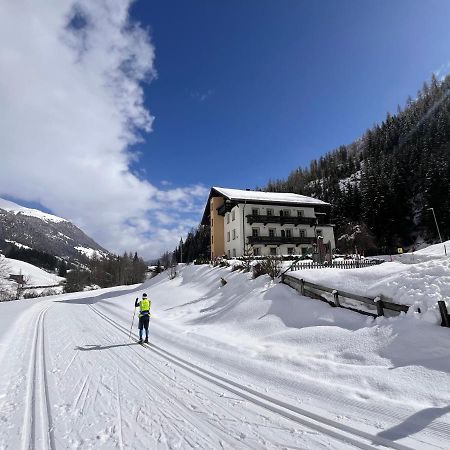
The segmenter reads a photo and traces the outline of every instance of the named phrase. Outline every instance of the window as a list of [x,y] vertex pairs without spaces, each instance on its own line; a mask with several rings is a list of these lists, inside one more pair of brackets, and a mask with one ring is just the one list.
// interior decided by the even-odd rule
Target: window
[[271,247],[270,250],[270,255],[273,256],[277,255],[277,248],[275,247]]
[[259,228],[252,228],[252,236],[254,237],[258,237],[259,235]]
[[230,222],[230,215],[228,212],[226,216],[227,216],[227,224],[231,223]]
[[231,232],[227,231],[227,242],[230,242],[230,233]]
[[257,208],[252,208],[252,215],[256,216],[259,215],[259,209]]
[[302,210],[298,210],[297,212],[297,216],[299,217],[303,217],[304,215],[304,211]]
[[269,209],[268,207],[267,212],[267,216],[273,216],[273,209]]
[[235,212],[233,209],[232,214],[232,221],[236,220],[235,219]]
[[292,231],[291,229],[287,229],[286,232],[286,236],[287,238],[291,238],[292,236]]
[[211,227],[213,227],[214,223],[214,221],[212,217],[211,219]]
[[275,232],[276,230],[272,228],[269,228],[269,237],[275,237]]
[[306,233],[304,229],[300,229],[302,230],[299,230],[299,234],[301,238],[302,238],[306,237]]
[[236,238],[236,231],[234,228],[232,231],[232,239],[235,240]]
[[281,230],[281,237],[284,238],[286,237],[286,234],[285,230]]
[[229,259],[231,257],[231,253],[229,249],[227,252],[228,256]]
[[295,253],[295,251],[293,247],[288,247],[287,251],[289,256],[290,255],[296,254]]
[[284,211],[283,209],[283,216],[288,217],[290,216],[290,211],[289,209],[285,209]]
[[322,229],[317,229],[316,231],[316,235],[319,236],[323,236],[322,231]]
[[307,249],[306,247],[302,247],[301,250],[301,252],[303,256],[307,254]]
[[236,249],[233,249],[233,257],[236,257]]
[[211,242],[213,245],[214,241],[214,237],[215,236],[211,235]]
[[260,256],[261,254],[261,248],[259,247],[254,247],[253,250],[254,256]]

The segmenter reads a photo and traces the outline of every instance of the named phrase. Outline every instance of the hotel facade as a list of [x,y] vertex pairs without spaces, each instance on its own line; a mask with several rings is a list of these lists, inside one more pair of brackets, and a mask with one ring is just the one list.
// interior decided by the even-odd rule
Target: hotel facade
[[203,215],[202,224],[211,226],[211,259],[225,256],[230,258],[246,255],[258,256],[277,255],[304,255],[310,253],[331,255],[335,247],[335,241],[333,227],[329,220],[330,204],[314,198],[290,193],[276,193],[213,187],[210,192],[207,204]]

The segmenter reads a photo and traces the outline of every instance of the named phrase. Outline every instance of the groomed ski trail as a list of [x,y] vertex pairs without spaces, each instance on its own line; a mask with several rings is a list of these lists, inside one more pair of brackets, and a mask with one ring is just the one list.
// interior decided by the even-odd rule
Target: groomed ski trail
[[25,402],[24,418],[21,449],[25,450],[39,448],[45,450],[55,450],[51,412],[50,410],[45,349],[45,316],[50,306],[47,306],[38,313],[32,339],[32,346],[27,376],[27,384]]
[[[289,404],[223,377],[202,368],[165,350],[157,345],[151,344],[142,344],[145,348],[180,367],[187,372],[227,390],[252,403],[307,427],[348,444],[365,450],[377,448],[390,448],[400,450],[409,450],[409,447],[364,432],[348,426],[343,425]],[[127,330],[115,321],[103,314],[94,307],[89,305],[93,311],[126,336]],[[134,341],[138,342],[138,336],[132,332]]]

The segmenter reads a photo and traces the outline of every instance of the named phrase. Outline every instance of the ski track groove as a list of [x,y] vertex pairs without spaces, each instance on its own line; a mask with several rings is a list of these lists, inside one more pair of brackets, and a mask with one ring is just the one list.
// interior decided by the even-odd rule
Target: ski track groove
[[118,416],[119,444],[119,448],[122,450],[124,449],[123,439],[122,420],[122,410],[120,398],[120,388],[118,371],[117,369],[116,375],[117,397],[117,412]]
[[[179,357],[153,344],[143,345],[143,347],[189,372],[259,406],[285,417],[330,437],[365,450],[374,449],[374,445],[400,450],[411,450],[410,447],[368,433],[334,421],[267,395],[211,372]],[[101,318],[129,337],[130,331],[89,304],[88,306]],[[142,357],[147,364],[151,363]],[[137,341],[134,333],[134,341]]]
[[[151,396],[151,391],[144,394],[152,404],[159,405],[158,409],[168,423],[164,426],[172,428],[172,433],[167,436],[178,435],[181,441],[185,441],[186,425],[188,424],[196,430],[197,442],[194,447],[200,444],[202,448],[214,448],[216,445],[215,437],[204,430],[203,422],[198,419],[198,413],[191,409],[181,401],[176,398],[170,396],[156,386],[153,386],[154,390],[160,398]],[[217,434],[221,435],[222,440],[228,444],[231,448],[236,448],[237,443],[239,448],[245,447],[256,450],[261,449],[260,445],[254,445],[249,442],[242,441],[238,435],[234,436],[229,436],[229,431],[220,426],[215,423],[207,422],[211,425],[215,427]],[[179,382],[165,373],[152,362],[144,358],[140,352],[133,347],[129,347],[136,355],[140,359],[147,365],[151,366],[159,373],[164,376],[178,388],[180,388]],[[148,385],[150,380],[142,374],[142,366],[138,366],[132,358],[126,361],[127,367],[132,366],[135,370],[135,376],[139,377],[143,383]],[[178,414],[173,414],[168,405],[175,410]],[[134,382],[130,379],[130,383],[139,388]],[[112,358],[114,362],[118,362],[116,358]],[[190,442],[186,441],[189,446],[192,446]],[[198,440],[204,440],[203,444]],[[180,421],[180,426],[176,423]],[[127,335],[130,334],[128,329]]]
[[46,364],[44,319],[50,305],[38,312],[34,329],[32,346],[27,375],[27,383],[25,399],[25,407],[21,446],[23,450],[37,449],[48,450],[55,450],[55,445],[50,405]]

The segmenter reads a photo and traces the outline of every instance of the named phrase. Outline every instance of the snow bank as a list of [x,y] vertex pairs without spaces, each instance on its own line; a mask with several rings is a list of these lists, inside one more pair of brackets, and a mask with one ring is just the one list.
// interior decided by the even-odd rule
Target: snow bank
[[413,314],[419,307],[427,320],[437,323],[440,319],[436,303],[440,300],[447,301],[450,308],[450,259],[443,258],[415,264],[404,264],[397,262],[387,262],[376,266],[359,269],[339,269],[301,270],[288,273],[294,277],[336,289],[371,297],[382,295],[392,299],[394,303],[413,306],[409,313]]
[[[293,289],[270,280],[266,275],[252,280],[250,274],[233,271],[229,268],[202,266],[186,266],[180,270],[178,276],[171,281],[165,272],[149,281],[144,290],[152,300],[152,319],[154,327],[160,324],[166,330],[175,327],[176,345],[202,349],[207,345],[216,347],[215,364],[220,364],[220,353],[225,350],[232,353],[238,351],[248,361],[265,361],[276,372],[287,370],[308,378],[316,384],[352,391],[359,390],[368,398],[381,398],[407,403],[440,404],[442,391],[436,387],[441,383],[450,383],[450,365],[449,330],[419,319],[417,314],[404,315],[394,318],[371,318],[339,308],[333,308],[322,302],[301,296]],[[373,268],[338,271],[334,269],[301,271],[304,276],[308,271],[310,281],[320,281],[316,278],[320,273],[324,281],[344,279],[346,291],[357,285],[361,293],[368,293],[363,287],[363,279],[369,286],[371,295],[388,286],[384,292],[403,298],[434,295],[440,298],[448,287],[449,265],[434,263],[422,267],[388,263]],[[111,312],[116,312],[117,303],[111,304]],[[423,287],[428,294],[419,294],[419,287]],[[220,282],[221,278],[228,280],[224,287]],[[446,280],[439,280],[444,269]]]

